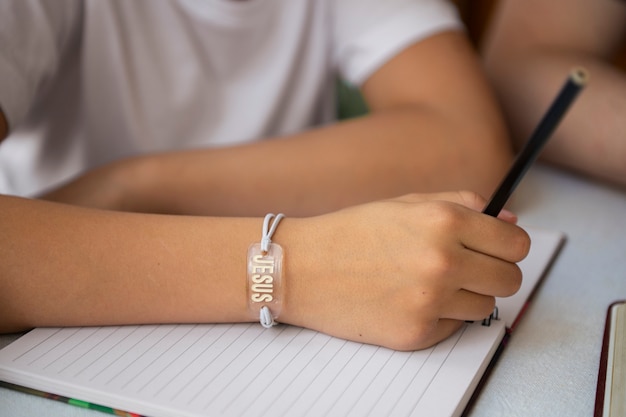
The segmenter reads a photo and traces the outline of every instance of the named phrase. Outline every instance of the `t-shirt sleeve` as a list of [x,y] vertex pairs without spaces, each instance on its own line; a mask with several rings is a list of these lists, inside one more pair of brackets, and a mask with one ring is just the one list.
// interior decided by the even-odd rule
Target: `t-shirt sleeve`
[[58,67],[65,48],[78,27],[81,8],[81,0],[1,0],[0,5],[0,106],[11,128],[19,125],[29,112],[36,96],[47,80],[51,78]]
[[463,26],[454,5],[444,0],[334,0],[333,32],[334,40],[334,60],[342,78],[352,84],[359,86],[382,65],[411,44],[437,33],[448,30],[462,30]]

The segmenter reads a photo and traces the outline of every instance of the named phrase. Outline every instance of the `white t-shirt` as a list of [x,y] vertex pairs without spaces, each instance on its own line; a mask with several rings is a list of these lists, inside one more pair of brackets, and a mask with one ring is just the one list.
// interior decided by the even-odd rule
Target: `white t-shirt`
[[3,0],[0,4],[0,102],[13,134],[0,146],[0,192],[28,196],[59,183],[84,170],[123,157],[144,153],[199,147],[231,145],[290,133],[333,121],[335,114],[335,81],[337,74],[357,86],[405,46],[440,31],[461,27],[454,7],[440,0],[246,0]]

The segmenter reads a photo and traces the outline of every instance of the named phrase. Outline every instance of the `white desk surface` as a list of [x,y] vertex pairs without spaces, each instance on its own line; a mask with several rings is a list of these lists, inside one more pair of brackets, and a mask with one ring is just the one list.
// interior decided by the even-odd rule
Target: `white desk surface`
[[[534,165],[515,192],[512,208],[520,217],[520,224],[564,231],[567,236],[567,241],[547,277],[540,287],[474,404],[469,411],[469,416],[593,416],[599,359],[606,311],[610,303],[618,299],[626,299],[626,189],[612,187],[541,165]],[[23,417],[43,416],[52,417],[98,417],[106,414],[0,388],[0,416]],[[0,348],[15,340],[17,335],[0,336]]]

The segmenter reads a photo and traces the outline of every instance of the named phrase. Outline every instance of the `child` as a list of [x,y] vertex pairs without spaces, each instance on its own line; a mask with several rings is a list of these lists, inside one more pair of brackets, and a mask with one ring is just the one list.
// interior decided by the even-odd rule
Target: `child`
[[[530,242],[509,213],[500,215],[507,223],[478,213],[484,201],[474,193],[414,194],[389,201],[393,195],[465,188],[490,193],[511,160],[501,116],[451,6],[441,1],[258,0],[242,1],[75,1],[55,2],[14,0],[0,5],[0,105],[7,139],[0,149],[5,193],[38,199],[3,196],[0,315],[2,331],[16,331],[33,326],[170,322],[212,322],[254,320],[246,310],[246,248],[260,239],[262,214],[279,211],[287,214],[273,239],[284,247],[286,295],[279,321],[313,328],[346,338],[403,349],[423,348],[445,338],[465,320],[487,316],[497,297],[515,293],[522,277],[515,263],[525,256]],[[371,111],[367,116],[339,123],[333,122],[335,74],[360,87]]]

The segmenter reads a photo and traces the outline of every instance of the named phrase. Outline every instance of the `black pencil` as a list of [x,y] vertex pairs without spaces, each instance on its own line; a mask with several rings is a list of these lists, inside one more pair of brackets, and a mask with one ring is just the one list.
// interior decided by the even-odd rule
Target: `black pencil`
[[519,153],[510,169],[482,212],[493,217],[498,215],[528,169],[535,160],[543,147],[558,125],[568,109],[587,82],[588,76],[584,69],[578,68],[572,70],[560,92],[527,142]]

